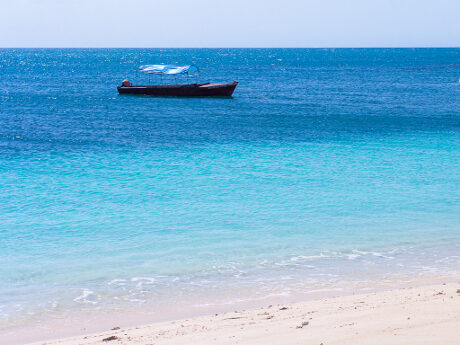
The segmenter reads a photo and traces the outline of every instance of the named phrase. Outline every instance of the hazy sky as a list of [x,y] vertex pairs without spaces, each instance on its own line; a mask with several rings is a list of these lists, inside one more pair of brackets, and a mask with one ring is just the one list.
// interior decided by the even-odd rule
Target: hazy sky
[[0,47],[311,47],[454,46],[460,46],[460,0],[224,0],[20,0],[0,0]]

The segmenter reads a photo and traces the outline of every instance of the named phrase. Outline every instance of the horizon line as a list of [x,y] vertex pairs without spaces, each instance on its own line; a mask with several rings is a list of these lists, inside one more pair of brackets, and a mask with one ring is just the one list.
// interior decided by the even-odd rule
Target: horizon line
[[219,47],[191,47],[185,46],[181,47],[177,46],[151,47],[129,46],[56,46],[6,46],[4,47],[0,46],[0,49],[460,49],[460,45],[458,46],[331,46],[291,47],[270,46],[252,47],[225,46]]

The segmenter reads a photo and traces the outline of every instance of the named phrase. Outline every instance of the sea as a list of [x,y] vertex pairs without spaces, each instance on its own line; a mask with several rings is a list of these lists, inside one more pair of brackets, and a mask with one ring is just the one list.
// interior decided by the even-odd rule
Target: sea
[[[411,281],[428,281],[437,277],[458,280],[460,261],[460,49],[0,49],[0,333],[79,315],[144,310],[152,316],[175,309],[174,318],[187,314],[186,309],[204,313],[214,308],[231,311],[237,305],[267,303],[271,300],[373,290],[375,286],[395,287]],[[233,98],[165,98],[119,95],[116,88],[124,78],[136,84],[239,81]],[[201,71],[198,75],[151,77],[136,72],[141,64],[196,64]]]

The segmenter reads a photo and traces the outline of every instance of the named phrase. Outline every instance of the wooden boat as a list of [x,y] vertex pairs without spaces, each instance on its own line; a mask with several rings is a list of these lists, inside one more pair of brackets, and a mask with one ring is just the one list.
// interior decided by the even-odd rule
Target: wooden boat
[[[142,95],[165,96],[188,97],[231,97],[238,83],[235,81],[228,83],[204,83],[160,85],[145,85],[133,86],[128,80],[124,80],[121,86],[117,88],[120,94],[133,94]],[[148,74],[163,75],[189,75],[195,72],[199,73],[199,69],[193,65],[180,66],[170,65],[144,65],[139,67],[138,71]]]
[[209,83],[197,84],[198,83],[190,84],[160,85],[130,86],[121,86],[117,88],[120,94],[135,94],[142,95],[165,96],[188,97],[231,97],[238,83],[239,82],[234,81],[229,83],[221,83],[213,84]]

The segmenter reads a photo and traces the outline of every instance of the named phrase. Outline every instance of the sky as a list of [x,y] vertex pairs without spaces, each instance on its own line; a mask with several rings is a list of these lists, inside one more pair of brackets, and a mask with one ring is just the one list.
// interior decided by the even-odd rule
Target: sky
[[460,47],[460,0],[224,0],[0,0],[0,47]]

